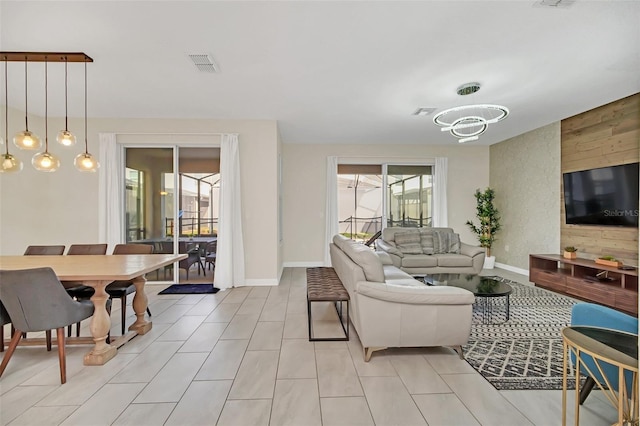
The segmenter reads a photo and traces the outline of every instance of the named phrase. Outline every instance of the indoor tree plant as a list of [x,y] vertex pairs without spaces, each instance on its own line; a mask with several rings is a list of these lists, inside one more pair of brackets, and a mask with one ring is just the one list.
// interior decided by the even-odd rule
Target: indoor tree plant
[[477,236],[481,247],[486,248],[485,268],[492,269],[495,263],[495,256],[491,256],[491,248],[495,240],[495,235],[501,228],[499,212],[494,205],[495,192],[492,188],[487,188],[483,191],[476,189],[475,196],[477,203],[476,212],[476,216],[479,222],[477,226],[470,220],[465,222]]

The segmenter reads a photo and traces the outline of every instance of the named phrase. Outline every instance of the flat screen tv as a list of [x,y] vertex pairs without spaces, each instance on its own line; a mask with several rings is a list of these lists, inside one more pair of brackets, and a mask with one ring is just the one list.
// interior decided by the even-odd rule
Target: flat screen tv
[[639,191],[639,163],[626,164],[573,172],[563,174],[566,224],[638,227]]

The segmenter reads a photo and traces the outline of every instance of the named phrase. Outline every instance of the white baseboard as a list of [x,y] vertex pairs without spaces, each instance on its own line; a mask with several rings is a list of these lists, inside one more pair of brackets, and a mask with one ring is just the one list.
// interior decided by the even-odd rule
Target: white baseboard
[[301,262],[285,262],[283,263],[283,267],[319,267],[326,266],[323,261],[303,261]]
[[516,273],[527,276],[529,275],[529,270],[516,267],[501,263],[497,262],[496,262],[495,266],[502,269]]

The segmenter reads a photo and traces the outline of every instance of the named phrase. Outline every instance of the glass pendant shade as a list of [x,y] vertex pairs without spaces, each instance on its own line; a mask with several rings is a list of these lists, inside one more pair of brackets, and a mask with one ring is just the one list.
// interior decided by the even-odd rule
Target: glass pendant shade
[[16,147],[20,149],[27,150],[35,150],[39,149],[42,145],[40,138],[35,134],[28,130],[20,132],[14,136],[13,141]]
[[32,164],[35,169],[39,171],[46,172],[54,172],[60,167],[60,163],[59,159],[49,153],[45,151],[37,154],[33,156],[32,160]]
[[17,172],[21,171],[23,167],[23,163],[17,158],[10,154],[6,153],[1,156],[0,161],[1,161],[0,166],[0,173],[8,173]]
[[62,145],[67,147],[72,146],[76,144],[76,138],[74,134],[67,130],[62,130],[58,133],[57,138],[57,142]]
[[96,172],[100,165],[98,161],[89,153],[84,152],[80,154],[75,157],[74,164],[77,170],[84,172]]

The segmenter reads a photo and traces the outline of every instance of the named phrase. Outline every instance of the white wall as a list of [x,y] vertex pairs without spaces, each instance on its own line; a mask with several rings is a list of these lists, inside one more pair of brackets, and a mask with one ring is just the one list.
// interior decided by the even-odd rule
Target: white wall
[[[23,172],[16,174],[0,174],[0,255],[22,254],[28,244],[65,244],[98,242],[98,174],[79,173],[73,166],[73,159],[84,147],[64,148],[55,143],[55,135],[64,123],[63,118],[51,118],[49,124],[50,152],[60,157],[63,166],[55,173],[36,172],[29,163],[34,151],[20,151],[10,144],[9,151],[25,163]],[[102,132],[179,134],[184,133],[239,133],[240,147],[246,276],[249,284],[276,284],[281,265],[276,248],[278,244],[277,231],[277,122],[269,120],[178,120],[156,119],[91,119],[89,123],[89,151],[95,155],[99,152],[97,135]],[[9,138],[24,126],[24,113],[10,108]],[[43,117],[30,117],[30,130],[44,137]],[[83,120],[70,120],[69,128],[77,134],[83,134]],[[180,141],[180,136],[175,136],[175,141]]]
[[459,232],[463,241],[477,246],[477,240],[465,224],[467,220],[475,217],[475,202],[474,193],[476,188],[483,188],[489,185],[489,146],[429,145],[365,145],[283,144],[284,202],[284,265],[320,264],[324,258],[325,206],[326,180],[326,162],[328,156],[337,156],[341,158],[369,158],[379,163],[386,161],[403,161],[407,162],[432,159],[436,157],[448,157],[448,225]]

